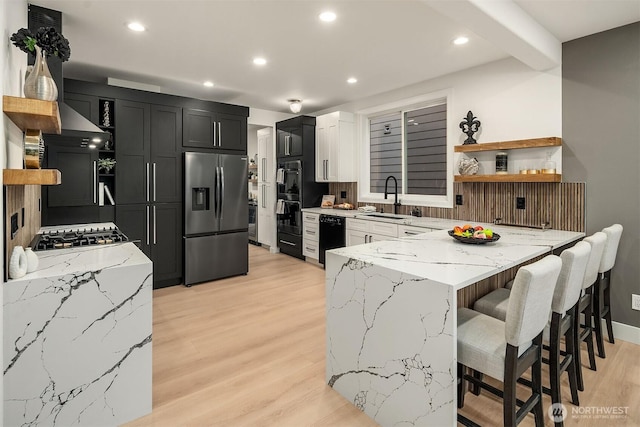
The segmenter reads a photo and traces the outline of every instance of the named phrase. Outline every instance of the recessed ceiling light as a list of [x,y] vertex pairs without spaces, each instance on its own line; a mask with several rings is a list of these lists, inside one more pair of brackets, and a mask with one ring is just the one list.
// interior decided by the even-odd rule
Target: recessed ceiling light
[[127,25],[127,26],[130,30],[138,32],[142,32],[146,30],[146,27],[138,22],[132,22]]
[[99,143],[102,142],[102,139],[98,137],[93,137],[91,141],[95,143]]
[[214,83],[210,81],[205,81],[203,84],[204,86],[209,87],[213,87],[214,85]]
[[357,78],[353,77],[349,77],[347,81],[349,84],[353,84],[358,82]]
[[330,11],[325,11],[327,12],[324,12],[319,15],[319,19],[324,22],[332,22],[336,19],[336,15],[335,13]]
[[265,58],[259,57],[257,57],[253,59],[253,63],[256,65],[266,65],[267,61]]
[[89,143],[88,148],[93,149],[97,148],[96,147],[96,145],[94,144],[90,144]]
[[468,37],[462,36],[459,37],[453,40],[453,43],[457,45],[462,45],[468,43],[469,41]]

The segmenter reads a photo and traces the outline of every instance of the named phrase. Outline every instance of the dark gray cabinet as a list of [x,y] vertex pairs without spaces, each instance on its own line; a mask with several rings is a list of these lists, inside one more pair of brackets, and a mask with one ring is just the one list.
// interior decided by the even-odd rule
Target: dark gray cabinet
[[154,263],[154,287],[160,287],[179,283],[182,275],[181,267],[182,251],[182,215],[181,211],[182,189],[181,152],[182,112],[180,107],[153,105],[137,102],[116,100],[116,131],[118,135],[116,178],[117,192],[116,223],[129,238],[141,241],[141,248]]
[[150,108],[148,104],[129,101],[116,100],[115,106],[116,130],[118,137],[116,152],[116,204],[144,203],[150,201],[149,189],[151,182],[150,147],[151,143],[150,126]]
[[154,288],[158,288],[178,284],[182,275],[182,252],[183,248],[182,237],[182,203],[158,203],[156,204],[142,204],[118,205],[116,211],[116,224],[132,241],[136,241],[140,248],[153,262]]
[[247,121],[246,117],[229,114],[189,108],[183,108],[183,136],[182,143],[183,147],[192,148],[199,148],[229,150],[246,152],[247,146]]
[[51,207],[96,206],[98,202],[97,197],[97,168],[98,152],[87,148],[52,145],[47,148],[47,167],[59,170],[64,178],[59,186],[47,186],[48,197],[47,206]]
[[64,98],[64,102],[93,123],[97,125],[99,124],[99,97],[89,95],[72,93],[65,93]]

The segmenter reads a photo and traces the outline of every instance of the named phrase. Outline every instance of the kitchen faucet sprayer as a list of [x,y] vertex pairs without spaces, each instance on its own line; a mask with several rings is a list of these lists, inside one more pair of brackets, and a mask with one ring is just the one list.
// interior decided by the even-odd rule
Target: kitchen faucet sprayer
[[397,215],[397,207],[401,205],[398,201],[398,197],[397,182],[396,178],[391,175],[386,178],[385,182],[384,199],[386,200],[388,196],[389,192],[388,191],[388,185],[389,179],[393,179],[394,183],[394,192],[395,198],[393,206],[394,206],[393,213]]

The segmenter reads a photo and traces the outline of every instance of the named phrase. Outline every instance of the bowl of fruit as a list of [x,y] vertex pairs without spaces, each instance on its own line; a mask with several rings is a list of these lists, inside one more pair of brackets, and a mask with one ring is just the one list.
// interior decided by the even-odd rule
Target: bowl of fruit
[[455,239],[463,243],[472,244],[484,244],[497,241],[500,237],[500,235],[487,228],[486,229],[481,226],[473,226],[469,224],[466,224],[461,227],[457,226],[452,230],[448,230],[448,234]]

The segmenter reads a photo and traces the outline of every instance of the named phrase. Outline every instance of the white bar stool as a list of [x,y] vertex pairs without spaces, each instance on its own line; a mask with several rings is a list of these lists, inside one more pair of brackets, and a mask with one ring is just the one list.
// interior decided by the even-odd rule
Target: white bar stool
[[[520,268],[515,277],[506,318],[504,322],[476,311],[465,308],[458,309],[457,324],[458,392],[458,407],[464,407],[465,380],[503,398],[503,422],[505,426],[514,426],[524,419],[529,412],[534,412],[536,427],[544,427],[544,413],[542,403],[541,364],[542,334],[550,313],[554,289],[549,283],[556,284],[562,265],[561,257],[550,255],[541,260]],[[519,403],[516,398],[516,381],[530,366],[532,374],[531,395],[526,402]],[[504,385],[504,392],[478,379],[464,374],[465,367],[500,380]],[[459,414],[458,421],[468,425],[476,424]]]
[[[597,232],[583,240],[591,245],[591,251],[582,287],[582,293],[578,303],[578,313],[575,320],[574,334],[576,334],[576,342],[578,343],[577,360],[578,390],[584,391],[584,382],[582,373],[581,354],[579,350],[582,342],[586,342],[589,358],[589,365],[591,370],[596,370],[595,354],[593,340],[592,316],[593,310],[593,300],[595,284],[598,279],[598,272],[607,239],[606,233]],[[584,315],[584,323],[581,323],[581,315]]]
[[594,325],[594,330],[598,352],[598,356],[602,358],[606,357],[603,340],[602,319],[605,319],[610,344],[615,342],[613,333],[612,324],[610,302],[611,276],[611,272],[614,266],[623,229],[622,225],[615,224],[602,230],[607,236],[607,241],[604,250],[599,268],[598,277],[594,291],[594,307],[593,311]]
[[[563,372],[568,373],[573,405],[579,405],[579,400],[577,382],[577,352],[580,344],[575,340],[574,327],[578,303],[591,250],[591,246],[585,242],[579,242],[571,248],[564,250],[560,256],[562,260],[562,269],[555,285],[551,317],[544,331],[544,340],[549,343],[548,349],[549,355],[548,363],[550,367],[550,389],[542,387],[545,392],[551,395],[553,403],[561,403],[560,379]],[[474,306],[475,310],[500,319],[504,319],[509,302],[510,291],[504,288],[500,288],[478,300]],[[561,339],[564,335],[565,345],[564,358],[560,361],[561,351]],[[562,425],[561,421],[555,425]]]

